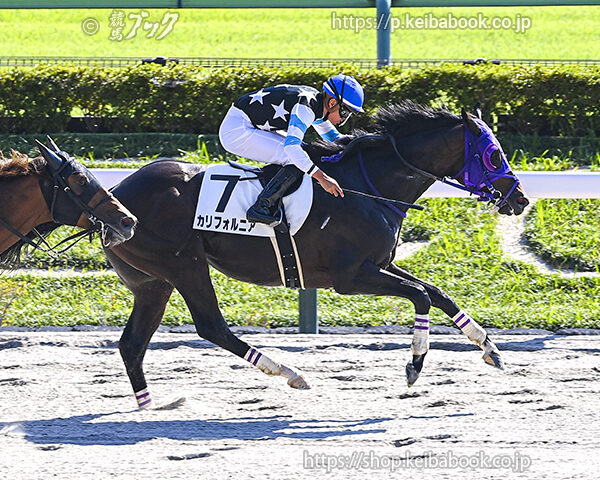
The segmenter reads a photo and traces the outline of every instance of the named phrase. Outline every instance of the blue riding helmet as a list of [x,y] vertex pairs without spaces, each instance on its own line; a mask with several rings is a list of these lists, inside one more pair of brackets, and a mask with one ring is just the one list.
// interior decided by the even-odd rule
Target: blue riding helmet
[[353,77],[347,75],[339,74],[330,78],[325,82],[323,84],[323,90],[328,94],[342,103],[354,111],[363,113],[364,111],[362,107],[364,102],[364,92],[362,87],[358,81]]

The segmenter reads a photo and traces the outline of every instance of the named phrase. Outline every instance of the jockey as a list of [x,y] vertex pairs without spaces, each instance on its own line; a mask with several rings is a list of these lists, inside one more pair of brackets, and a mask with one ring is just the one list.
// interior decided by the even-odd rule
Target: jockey
[[247,212],[247,221],[277,226],[281,221],[279,202],[287,190],[303,172],[315,178],[328,193],[343,196],[343,192],[336,180],[326,174],[315,165],[302,147],[303,138],[309,126],[313,127],[325,141],[333,141],[342,137],[333,125],[343,125],[354,112],[363,112],[364,95],[362,86],[352,76],[336,75],[323,82],[323,93],[311,87],[284,84],[261,89],[244,95],[233,103],[220,126],[219,139],[224,149],[236,155],[261,162],[296,166],[280,169],[260,194],[255,203]]

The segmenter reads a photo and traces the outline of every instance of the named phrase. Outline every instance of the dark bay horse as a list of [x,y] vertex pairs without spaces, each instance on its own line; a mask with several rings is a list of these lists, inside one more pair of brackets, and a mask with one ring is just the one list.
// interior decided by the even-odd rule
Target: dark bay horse
[[26,244],[43,248],[32,240],[37,234],[42,241],[42,236],[62,225],[78,226],[88,231],[99,230],[106,246],[112,246],[128,240],[133,236],[137,219],[110,193],[104,188],[87,168],[64,152],[60,151],[54,142],[50,139],[50,149],[42,144],[38,145],[43,156],[31,159],[14,151],[11,158],[0,157],[0,266],[10,266],[17,259],[21,248]]
[[[113,194],[139,218],[137,233],[130,241],[105,250],[109,260],[134,296],[134,307],[118,346],[140,408],[148,407],[152,402],[142,368],[143,359],[150,340],[161,321],[168,300],[174,288],[180,292],[189,308],[198,334],[255,365],[267,374],[285,376],[292,387],[309,388],[304,378],[292,369],[272,360],[231,333],[219,309],[209,274],[209,265],[235,279],[260,285],[275,286],[282,283],[272,244],[268,238],[192,230],[198,193],[204,176],[202,166],[173,161],[160,161],[141,168],[114,188]],[[502,214],[520,214],[529,201],[510,170],[497,140],[482,120],[463,112],[463,117],[406,102],[381,111],[374,119],[374,127],[368,132],[355,132],[353,141],[345,147],[341,161],[333,163],[320,160],[342,150],[340,145],[310,144],[306,148],[314,162],[346,188],[412,203],[418,199],[436,179],[455,177],[459,185],[495,202]],[[482,348],[486,363],[503,368],[499,352],[484,330],[445,293],[438,288],[414,277],[394,264],[393,259],[406,208],[391,208],[380,201],[348,194],[337,198],[315,187],[313,205],[308,217],[295,236],[306,288],[333,288],[340,294],[388,295],[408,298],[414,305],[416,314],[412,350],[413,357],[406,370],[408,384],[412,385],[420,373],[429,345],[429,311],[432,306],[443,310],[470,339]]]

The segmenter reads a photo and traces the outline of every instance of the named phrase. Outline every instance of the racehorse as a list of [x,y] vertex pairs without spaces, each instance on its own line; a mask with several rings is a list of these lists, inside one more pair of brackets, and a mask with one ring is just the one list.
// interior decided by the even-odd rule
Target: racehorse
[[[99,231],[106,246],[113,246],[130,239],[134,234],[137,218],[104,188],[90,171],[78,161],[59,149],[49,137],[49,148],[38,142],[42,156],[32,159],[25,155],[13,151],[10,159],[0,155],[0,265],[7,266],[14,264],[19,255],[21,248],[26,244],[51,252],[43,237],[61,225],[79,226],[85,230],[77,234]],[[32,239],[39,236],[38,243]],[[46,248],[40,246],[46,243]]]
[[[235,279],[267,286],[282,285],[281,279],[271,242],[267,238],[192,230],[196,205],[205,167],[176,161],[160,161],[145,166],[122,181],[111,191],[140,219],[136,235],[129,241],[105,250],[109,260],[122,280],[134,294],[134,306],[119,343],[119,348],[140,409],[148,407],[152,402],[143,371],[142,362],[151,337],[160,324],[168,300],[175,287],[181,294],[190,310],[198,335],[248,361],[267,374],[284,376],[293,388],[309,388],[306,380],[295,370],[272,360],[231,333],[219,309],[209,274],[209,265]],[[369,131],[355,131],[348,145],[313,143],[305,147],[315,164],[336,179],[342,187],[396,200],[414,202],[437,180],[446,181],[493,202],[500,213],[519,215],[529,202],[517,178],[512,174],[497,139],[483,120],[463,111],[461,116],[407,102],[379,111]],[[340,294],[388,295],[408,298],[414,305],[416,316],[411,348],[413,357],[406,367],[407,383],[411,386],[420,374],[429,345],[429,311],[432,306],[443,310],[470,339],[482,348],[486,362],[499,368],[503,366],[499,352],[484,330],[444,292],[397,267],[393,261],[400,231],[407,209],[379,199],[349,194],[337,198],[315,188],[313,203],[308,217],[294,237],[302,264],[305,288],[333,288]]]

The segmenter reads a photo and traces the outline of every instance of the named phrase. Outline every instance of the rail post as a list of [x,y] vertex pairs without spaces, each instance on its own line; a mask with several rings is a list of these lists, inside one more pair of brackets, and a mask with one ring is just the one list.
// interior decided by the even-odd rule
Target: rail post
[[317,289],[301,289],[299,295],[299,333],[306,333],[317,334],[319,329],[318,325],[317,304]]
[[391,34],[389,25],[391,18],[391,0],[376,0],[377,18],[377,62],[378,68],[391,64]]

